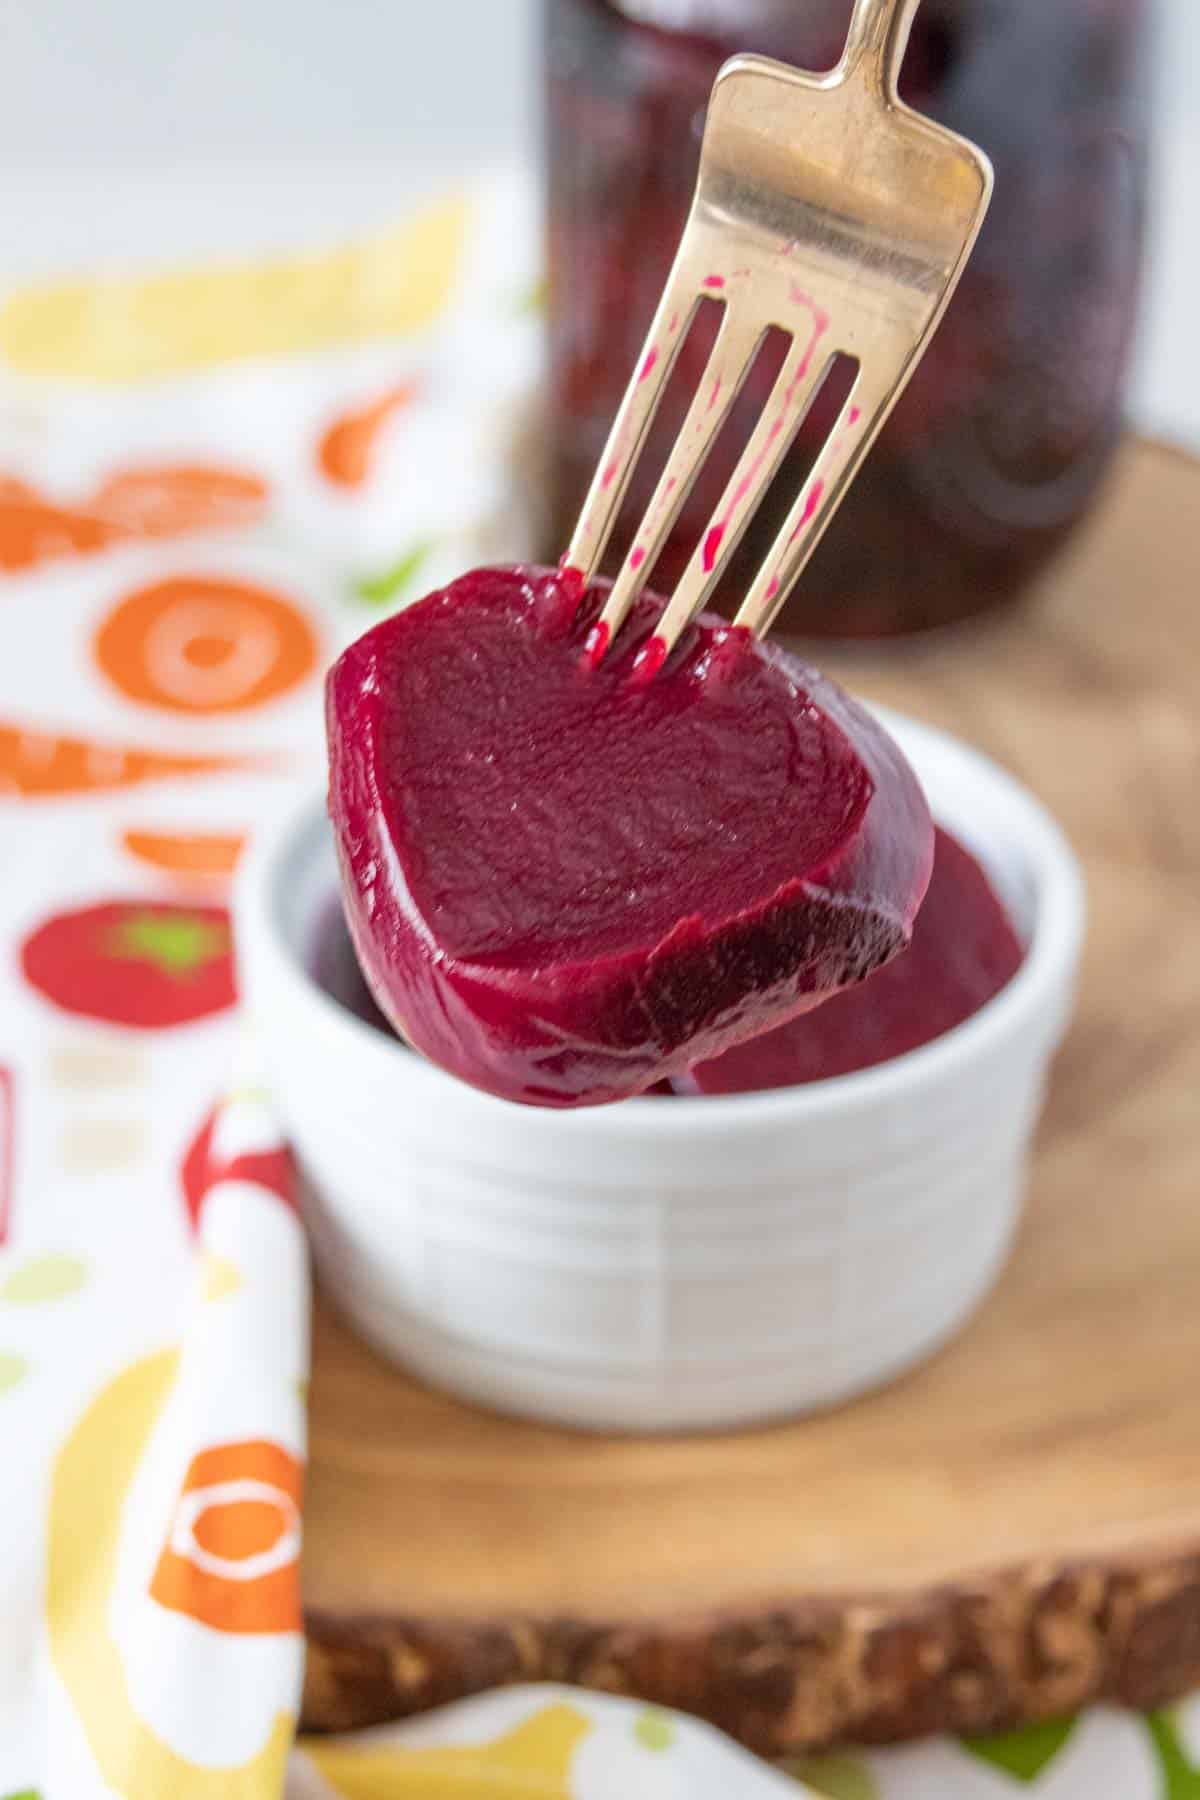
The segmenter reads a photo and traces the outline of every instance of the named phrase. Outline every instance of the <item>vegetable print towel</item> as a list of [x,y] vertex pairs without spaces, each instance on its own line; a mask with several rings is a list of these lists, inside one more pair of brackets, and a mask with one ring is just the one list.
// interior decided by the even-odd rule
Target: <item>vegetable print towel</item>
[[999,1800],[1022,1793],[1062,1800],[1200,1800],[1200,1708],[1145,1720],[1100,1713],[998,1742],[831,1756],[772,1771],[695,1723],[614,1700],[547,1689],[511,1690],[380,1734],[294,1744],[302,1662],[297,1566],[302,1537],[308,1274],[291,1168],[239,1028],[228,904],[230,878],[249,836],[320,763],[320,676],[332,653],[376,617],[474,561],[526,552],[529,535],[510,471],[537,369],[535,206],[524,182],[504,180],[441,196],[360,241],[250,265],[48,278],[0,295],[0,1779],[0,1800],[384,1800],[519,1796],[593,1800],[811,1792],[838,1800]]

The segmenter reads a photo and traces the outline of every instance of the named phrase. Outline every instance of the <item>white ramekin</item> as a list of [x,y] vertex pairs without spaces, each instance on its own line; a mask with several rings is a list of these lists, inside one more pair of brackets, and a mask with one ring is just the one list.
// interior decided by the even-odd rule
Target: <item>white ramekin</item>
[[520,1107],[472,1090],[351,1015],[316,986],[305,968],[319,917],[335,888],[335,858],[321,794],[308,796],[255,851],[240,881],[238,935],[242,977],[268,1078],[308,1179],[307,1215],[322,1284],[371,1343],[432,1382],[489,1406],[569,1425],[626,1430],[720,1428],[827,1406],[887,1380],[929,1354],[962,1324],[993,1282],[1013,1238],[1047,1066],[1069,1016],[1085,912],[1081,880],[1071,849],[1043,807],[996,765],[933,729],[885,716],[925,784],[935,815],[981,857],[1026,938],[1029,953],[1015,980],[965,1024],[915,1052],[859,1074],[754,1096],[638,1100],[568,1113]]

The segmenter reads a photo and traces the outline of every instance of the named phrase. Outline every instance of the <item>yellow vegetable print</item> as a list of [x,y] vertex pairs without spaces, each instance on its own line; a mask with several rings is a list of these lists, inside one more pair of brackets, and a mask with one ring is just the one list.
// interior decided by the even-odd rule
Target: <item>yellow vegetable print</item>
[[543,1709],[501,1738],[484,1745],[430,1749],[378,1748],[339,1748],[336,1741],[309,1740],[303,1747],[306,1755],[339,1800],[571,1800],[570,1767],[575,1750],[591,1728],[588,1718],[568,1704],[556,1704]]
[[131,1365],[103,1390],[76,1426],[56,1461],[50,1493],[46,1603],[47,1633],[52,1660],[84,1734],[103,1782],[127,1800],[278,1800],[295,1719],[282,1711],[265,1727],[262,1747],[252,1758],[234,1766],[200,1766],[175,1752],[135,1711],[109,1615],[117,1561],[121,1516],[128,1490],[169,1395],[178,1365],[177,1353],[164,1352]]
[[12,293],[0,310],[0,355],[19,373],[116,383],[166,376],[234,360],[320,350],[370,339],[408,335],[426,329],[447,306],[461,265],[470,220],[467,202],[457,195],[380,234],[332,252],[153,274],[72,278],[26,286]]

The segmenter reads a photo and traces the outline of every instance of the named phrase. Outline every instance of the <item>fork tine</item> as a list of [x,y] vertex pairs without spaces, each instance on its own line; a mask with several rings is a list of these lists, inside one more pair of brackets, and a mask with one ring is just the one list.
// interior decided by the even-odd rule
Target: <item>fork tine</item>
[[599,619],[601,646],[612,642],[621,628],[664,544],[745,379],[765,331],[759,324],[747,325],[736,318],[733,309],[726,306],[717,339],[693,399],[641,523]]
[[798,497],[748,591],[733,623],[760,637],[766,634],[835,514],[842,497],[887,418],[894,395],[871,386],[861,371]]
[[[564,561],[589,578],[599,565],[665,386],[705,287],[737,292],[726,308],[757,312],[756,343],[768,321],[789,329],[802,305],[810,322],[793,335],[785,366],[704,538],[633,666],[642,679],[652,675],[716,586],[795,434],[837,348],[853,354],[860,365],[851,396],[736,618],[738,625],[761,634],[769,627],[935,331],[977,237],[992,189],[991,165],[977,148],[901,104],[894,83],[918,0],[855,0],[845,51],[835,70],[817,76],[759,57],[737,56],[723,66],[714,86],[706,119],[695,198],[638,372],[625,395]],[[699,424],[694,398],[685,428],[587,648],[598,662],[639,591],[638,571],[658,553],[721,419]],[[726,311],[721,348],[737,350],[739,325]]]
[[658,666],[710,597],[742,535],[792,441],[832,360],[832,353],[818,360],[818,349],[829,324],[824,314],[814,309],[810,330],[795,336],[769,400],[725,489],[715,520],[697,546],[659,622],[648,661]]
[[589,581],[599,565],[660,400],[701,298],[681,277],[677,261],[657,309],[636,368],[623,397],[571,539],[564,561]]

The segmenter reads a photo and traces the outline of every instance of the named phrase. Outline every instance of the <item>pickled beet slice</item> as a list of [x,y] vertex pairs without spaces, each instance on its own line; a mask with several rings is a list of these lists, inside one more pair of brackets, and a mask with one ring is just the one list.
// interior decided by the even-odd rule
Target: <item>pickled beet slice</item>
[[788,1018],[869,974],[905,946],[930,873],[933,831],[922,792],[897,748],[872,719],[819,674],[717,619],[703,619],[652,681],[635,679],[631,668],[663,605],[645,596],[609,656],[593,667],[584,650],[607,587],[581,592],[574,573],[517,567],[477,570],[377,626],[344,652],[327,680],[330,794],[348,923],[366,979],[386,1016],[419,1051],[464,1080],[510,1100],[553,1106],[599,1103],[634,1094]]
[[966,1021],[1009,982],[1023,963],[1023,948],[1006,911],[978,862],[952,835],[938,827],[932,878],[915,923],[910,947],[864,985],[837,995],[817,1010],[700,1065],[674,1083],[679,1094],[731,1094],[798,1085],[869,1068],[912,1051]]

